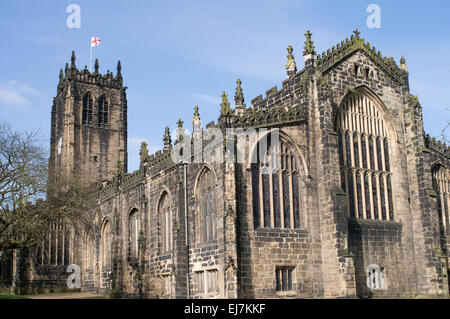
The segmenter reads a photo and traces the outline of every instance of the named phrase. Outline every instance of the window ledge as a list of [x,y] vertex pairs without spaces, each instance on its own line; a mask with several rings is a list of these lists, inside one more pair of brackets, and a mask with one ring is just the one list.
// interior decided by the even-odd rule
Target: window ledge
[[361,219],[350,217],[349,216],[348,220],[350,223],[359,224],[364,224],[381,225],[386,224],[397,225],[401,225],[401,223],[397,221],[389,220],[383,220],[365,219]]
[[267,228],[258,228],[254,229],[255,233],[273,233],[292,234],[297,234],[301,235],[302,234],[306,235],[309,234],[309,231],[304,229],[298,228],[300,229],[281,228],[271,228],[265,227]]
[[198,293],[194,294],[194,297],[207,298],[219,298],[220,295],[217,291],[216,293]]
[[297,292],[295,291],[278,291],[276,292],[277,296],[284,297],[295,297],[297,296]]

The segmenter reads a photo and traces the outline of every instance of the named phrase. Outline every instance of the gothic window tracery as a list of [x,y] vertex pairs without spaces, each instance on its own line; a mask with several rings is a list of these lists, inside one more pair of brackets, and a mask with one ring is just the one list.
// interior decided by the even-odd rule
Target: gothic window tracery
[[93,243],[91,236],[89,232],[87,232],[85,236],[85,269],[91,269],[93,268],[92,264],[93,256],[93,252],[92,245],[93,247],[92,241]]
[[433,166],[432,173],[433,187],[436,193],[437,197],[437,204],[440,221],[441,228],[446,234],[449,223],[449,190],[450,182],[449,175],[445,167],[440,164]]
[[103,267],[110,267],[111,265],[111,228],[110,223],[107,219],[103,227],[101,245],[102,243],[102,257]]
[[98,107],[99,105],[98,112],[98,125],[100,126],[104,126],[108,125],[108,114],[109,116],[108,102],[105,95],[102,95],[99,99]]
[[139,237],[140,225],[139,214],[137,209],[135,209],[130,213],[128,222],[129,236],[129,245],[130,257],[133,258],[137,258],[138,256],[138,251],[139,247],[138,243]]
[[93,120],[93,99],[92,94],[88,92],[84,95],[83,99],[82,118],[82,124],[91,125]]
[[[300,228],[300,192],[299,187],[300,183],[299,176],[299,160],[298,156],[291,146],[287,142],[283,140],[273,145],[269,134],[267,138],[267,151],[263,153],[265,157],[262,162],[259,157],[257,163],[252,164],[252,187],[253,201],[254,223],[254,228],[286,228],[291,229]],[[256,154],[260,154],[260,147],[265,144],[259,143],[256,150]]]
[[159,206],[160,224],[161,251],[166,252],[171,251],[173,247],[172,232],[172,217],[170,203],[167,193],[164,193],[161,198]]
[[201,231],[199,235],[199,242],[207,243],[215,240],[217,235],[217,223],[216,219],[217,203],[217,197],[215,177],[213,172],[209,169],[206,169],[202,174],[200,181],[198,194],[199,198],[199,221],[198,223]]
[[389,139],[385,122],[376,104],[368,97],[360,93],[353,93],[344,100],[337,117],[337,127],[339,139],[339,156],[341,168],[341,184],[347,196],[348,215],[353,218],[383,220],[394,220],[394,210],[392,198],[392,175],[390,161],[390,154]]

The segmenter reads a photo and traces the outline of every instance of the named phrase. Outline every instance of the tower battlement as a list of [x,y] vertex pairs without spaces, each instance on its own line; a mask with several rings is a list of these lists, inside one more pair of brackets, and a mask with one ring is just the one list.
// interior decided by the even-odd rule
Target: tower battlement
[[71,63],[70,68],[68,63],[66,63],[65,70],[60,69],[60,73],[58,87],[58,94],[62,91],[65,82],[73,80],[84,83],[88,84],[101,85],[101,86],[119,89],[123,88],[123,78],[121,72],[121,63],[119,59],[116,68],[116,73],[115,77],[114,74],[108,70],[106,74],[101,74],[99,71],[99,62],[97,58],[95,61],[93,73],[89,71],[87,65],[80,71],[76,66],[76,60],[75,53],[76,52],[72,51]]
[[75,51],[72,51],[71,63],[65,65],[65,71],[60,70],[57,94],[53,101],[52,111],[50,157],[49,163],[50,177],[56,181],[62,175],[70,176],[75,173],[80,173],[92,182],[96,182],[100,177],[109,179],[114,176],[118,162],[122,163],[122,170],[127,171],[127,108],[126,89],[123,85],[123,78],[121,72],[121,62],[117,61],[116,76],[108,70],[106,74],[99,73],[99,61],[95,60],[94,72],[90,72],[85,65],[84,70],[79,70],[76,65]]

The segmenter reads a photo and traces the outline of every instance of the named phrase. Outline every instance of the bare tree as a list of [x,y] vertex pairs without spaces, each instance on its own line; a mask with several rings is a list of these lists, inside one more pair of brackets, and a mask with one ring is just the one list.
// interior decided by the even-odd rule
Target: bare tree
[[[95,185],[90,185],[78,176],[65,176],[59,185],[55,184],[46,184],[48,175],[46,153],[40,142],[37,131],[14,132],[8,124],[0,123],[0,251],[10,249],[21,249],[41,245],[47,237],[51,225],[56,223],[75,228],[86,227],[90,225],[89,213],[95,205],[96,196]],[[47,195],[46,200],[38,199]]]
[[[442,139],[445,143],[449,144],[450,140],[449,139],[448,133],[447,131],[450,126],[450,121],[448,120],[447,120],[445,125],[443,129],[442,130],[440,135]],[[450,111],[450,109],[448,108],[445,110]]]

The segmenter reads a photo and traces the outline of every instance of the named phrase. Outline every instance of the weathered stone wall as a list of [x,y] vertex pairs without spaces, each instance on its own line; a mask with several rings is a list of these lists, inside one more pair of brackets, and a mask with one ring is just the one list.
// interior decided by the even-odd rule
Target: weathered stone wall
[[[407,277],[402,264],[404,257],[402,250],[402,224],[389,221],[354,220],[349,223],[349,245],[354,256],[356,287],[356,291],[358,296],[363,298],[385,296],[404,296],[409,290]],[[369,289],[367,285],[367,267],[371,265],[377,265],[382,269],[383,285],[383,289]]]
[[[100,176],[108,180],[112,178],[117,168],[117,161],[121,162],[125,171],[127,163],[127,104],[125,90],[122,86],[121,81],[113,80],[110,74],[105,75],[95,74],[86,74],[75,69],[67,70],[65,77],[60,79],[57,95],[54,99],[52,110],[50,154],[49,166],[51,179],[56,178],[64,173],[70,176],[74,171],[82,174],[88,181],[96,182]],[[93,98],[93,105],[92,124],[82,124],[83,97],[89,92]],[[99,99],[102,95],[106,96],[108,104],[107,125],[99,125],[98,121],[99,107]],[[58,141],[62,138],[61,154],[58,154]]]
[[[241,92],[235,95],[236,108],[231,110],[224,94],[218,123],[206,126],[220,128],[279,130],[281,137],[299,152],[301,220],[300,229],[255,228],[253,209],[253,190],[250,157],[254,145],[246,145],[243,163],[206,163],[174,164],[170,157],[171,144],[169,135],[164,136],[164,150],[150,156],[141,153],[141,168],[131,174],[116,169],[117,160],[127,163],[126,98],[121,78],[112,79],[112,75],[91,76],[72,68],[60,82],[52,110],[51,156],[49,164],[52,176],[70,168],[77,168],[96,180],[99,174],[108,179],[99,190],[99,209],[93,217],[95,228],[87,233],[83,230],[73,233],[69,260],[82,266],[83,290],[95,291],[121,290],[124,297],[174,298],[282,298],[403,296],[446,293],[449,284],[444,275],[448,269],[447,233],[441,231],[430,171],[437,162],[449,168],[449,152],[424,136],[421,105],[409,92],[408,76],[405,61],[398,67],[392,58],[384,58],[360,38],[357,30],[353,37],[316,57],[309,33],[305,50],[305,68],[297,73],[291,50],[288,57],[288,76],[279,90],[275,87],[266,91],[266,97],[257,96],[247,109]],[[392,180],[394,215],[391,221],[353,219],[348,216],[346,194],[342,187],[336,117],[346,96],[356,92],[363,93],[376,103],[385,122],[388,137]],[[200,238],[201,191],[199,185],[203,172],[211,170],[214,177],[216,207],[214,224],[217,232],[216,238],[206,243]],[[110,128],[80,126],[82,96],[88,90],[96,97],[106,93],[111,107]],[[171,211],[173,249],[165,251],[162,246],[162,226],[159,205],[164,193]],[[218,294],[206,295],[198,292],[197,271],[218,270]],[[276,267],[292,267],[293,271],[293,290],[288,292],[276,292]],[[129,215],[137,211],[140,227],[138,255],[131,256]],[[382,267],[383,289],[370,289],[367,285],[367,270],[371,264]],[[107,221],[111,227],[111,265],[105,266],[102,230]],[[26,280],[57,280],[48,274],[63,270],[42,268],[37,267],[34,275]],[[56,142],[63,135],[63,155],[58,158]],[[187,184],[184,185],[184,167],[187,173]]]
[[[343,100],[349,89],[353,89],[363,86],[369,90],[366,94],[375,94],[372,98],[379,98],[384,107],[381,111],[388,125],[387,129],[390,140],[390,162],[393,175],[394,209],[394,221],[401,223],[401,236],[402,240],[395,253],[405,257],[398,261],[403,264],[396,272],[386,268],[386,272],[391,274],[390,282],[392,286],[400,286],[404,287],[403,293],[414,295],[417,260],[414,252],[419,249],[414,243],[414,227],[412,223],[415,219],[408,200],[411,196],[411,184],[409,180],[410,173],[406,163],[413,161],[406,158],[407,142],[410,138],[404,135],[404,121],[403,113],[405,96],[400,83],[394,78],[387,74],[360,51],[342,61],[324,74],[325,80],[329,86],[332,97],[333,113],[336,114],[341,101]],[[356,269],[365,269],[370,265],[366,263],[371,259],[371,250],[364,250],[365,258],[354,260]],[[356,276],[358,288],[365,285],[365,280],[360,276]],[[353,253],[353,248],[350,244],[349,250]],[[360,72],[356,70],[355,66],[359,68]],[[385,242],[388,247],[390,242]],[[405,280],[408,284],[404,285]]]

